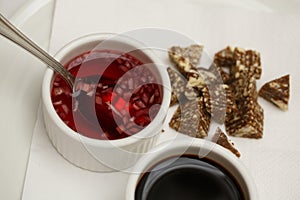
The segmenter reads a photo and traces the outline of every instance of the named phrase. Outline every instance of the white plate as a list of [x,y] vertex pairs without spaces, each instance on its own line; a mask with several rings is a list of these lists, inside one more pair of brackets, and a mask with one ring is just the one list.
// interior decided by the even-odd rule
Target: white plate
[[[3,37],[0,37],[0,58],[1,62],[0,73],[0,92],[1,96],[0,103],[0,127],[1,133],[0,148],[0,186],[0,199],[20,199],[26,170],[33,130],[36,121],[37,113],[41,90],[41,83],[45,67],[42,63],[26,52]],[[11,21],[37,43],[43,47],[48,49],[51,27],[52,17],[54,1],[50,0],[34,0],[24,5],[16,14]]]

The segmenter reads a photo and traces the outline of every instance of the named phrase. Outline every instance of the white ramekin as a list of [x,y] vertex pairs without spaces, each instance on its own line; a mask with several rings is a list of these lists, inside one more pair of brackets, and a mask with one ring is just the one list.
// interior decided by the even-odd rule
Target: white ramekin
[[154,148],[145,156],[140,159],[132,170],[132,173],[129,178],[127,187],[126,192],[126,200],[135,200],[135,191],[138,184],[143,174],[151,169],[155,165],[161,161],[175,156],[188,155],[195,155],[200,157],[204,157],[223,167],[231,174],[241,187],[243,194],[245,194],[245,200],[257,200],[258,198],[255,184],[246,167],[242,164],[240,160],[230,152],[222,147],[211,142],[201,139],[181,138],[175,141],[169,142],[165,142],[159,145]]
[[[77,133],[68,127],[59,117],[55,111],[51,101],[51,96],[50,92],[54,73],[50,68],[46,70],[43,82],[42,91],[42,107],[46,130],[52,143],[59,153],[66,159],[75,165],[79,167],[93,171],[103,172],[122,171],[132,168],[139,157],[149,150],[155,144],[157,140],[167,113],[170,100],[170,83],[166,69],[156,64],[155,71],[163,86],[163,98],[161,108],[154,120],[148,126],[138,133],[132,136],[123,139],[115,140],[100,140],[88,138]],[[148,49],[141,43],[125,36],[110,34],[94,34],[79,38],[71,42],[61,49],[55,56],[62,64],[65,64],[73,58],[83,53],[95,49],[100,44],[101,48],[108,48],[130,53],[131,50],[140,49],[138,55],[132,55],[143,61],[150,61],[155,64],[160,62],[150,49]]]

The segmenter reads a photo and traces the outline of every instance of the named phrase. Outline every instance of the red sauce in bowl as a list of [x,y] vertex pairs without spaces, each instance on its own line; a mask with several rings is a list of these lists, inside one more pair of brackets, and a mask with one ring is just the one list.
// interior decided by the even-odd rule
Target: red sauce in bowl
[[55,74],[52,85],[51,94],[52,103],[58,115],[64,122],[68,126],[75,131],[85,136],[96,139],[109,140],[121,139],[135,134],[140,131],[152,121],[158,112],[162,101],[162,87],[158,82],[157,78],[150,69],[151,65],[149,67],[136,58],[126,53],[107,50],[102,51],[88,52],[78,56],[69,61],[65,66],[71,73],[77,77],[84,78],[89,81],[79,82],[76,87],[80,89],[80,94],[76,96],[76,91],[72,96],[72,92],[68,85],[60,75]]

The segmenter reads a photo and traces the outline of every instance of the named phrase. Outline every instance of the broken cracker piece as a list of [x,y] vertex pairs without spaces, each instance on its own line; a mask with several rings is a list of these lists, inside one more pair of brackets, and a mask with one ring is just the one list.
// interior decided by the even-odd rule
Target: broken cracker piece
[[221,81],[222,79],[222,83],[227,83],[230,81],[230,77],[229,73],[225,72],[227,71],[224,71],[222,67],[220,67],[213,63],[209,68],[208,70],[214,74],[220,84],[221,83],[220,79]]
[[200,96],[201,90],[203,88],[207,86],[208,85],[218,84],[219,82],[222,83],[222,79],[221,81],[217,79],[215,75],[210,71],[204,68],[203,68],[199,67],[201,68],[191,69],[187,74],[188,81],[185,90],[185,96],[188,100],[192,100]]
[[239,151],[235,148],[234,144],[222,130],[218,127],[212,139],[212,141],[229,150],[238,157],[242,156],[241,155]]
[[263,98],[272,103],[281,109],[281,110],[286,111],[288,110],[288,104],[290,96],[290,83],[289,85],[290,80],[289,75],[285,75],[285,76],[279,78],[266,83],[262,87],[259,91],[259,96],[263,97]]
[[167,71],[169,75],[172,89],[171,96],[171,101],[170,106],[172,106],[179,102],[183,103],[187,100],[192,100],[197,98],[198,96],[199,98],[199,94],[198,90],[197,90],[192,87],[188,85],[186,79],[178,72],[170,67],[169,68],[168,66]]
[[253,100],[257,100],[257,95],[258,97],[257,91],[256,82],[254,78],[250,78],[248,79],[237,79],[230,82],[229,85],[231,89],[235,99],[237,100],[246,98],[250,96],[251,96]]
[[200,94],[199,90],[191,86],[187,83],[187,84],[184,91],[184,97],[185,95],[186,99],[191,100],[193,100],[200,96]]
[[224,68],[229,68],[231,72],[230,73],[233,78],[245,77],[253,77],[256,79],[260,79],[262,73],[260,53],[254,50],[246,50],[242,48],[238,47],[233,48],[229,46],[215,54],[214,59],[214,63],[217,67],[221,68],[220,70],[222,75],[222,66]]
[[183,97],[181,96],[185,93],[184,92],[186,85],[187,82],[185,78],[178,72],[170,67],[169,68],[168,66],[167,71],[169,75],[172,89],[171,98],[171,102],[170,104],[171,106],[176,104],[179,101],[177,100]]
[[236,63],[230,68],[231,72],[231,75],[235,78],[243,78],[243,79],[247,78],[251,78],[260,79],[262,73],[261,60],[260,53],[254,50],[246,50],[242,48],[238,47],[237,46],[234,50],[233,55],[233,59]]
[[203,100],[205,107],[206,111],[211,115],[212,119],[218,123],[223,124],[225,121],[225,117],[233,112],[235,112],[237,108],[236,107],[235,100],[231,90],[228,85],[224,84],[219,84],[217,85],[211,85],[206,87],[202,89]]
[[191,45],[185,48],[182,48],[178,46],[171,47],[169,51],[170,57],[172,58],[176,58],[174,59],[175,61],[177,57],[183,57],[187,59],[191,64],[195,66],[199,64],[203,50],[203,46],[201,45],[193,44],[195,45]]
[[203,106],[203,98],[197,98],[197,99],[190,101],[186,102],[184,105],[180,105],[175,112],[170,122],[169,121],[169,126],[179,132],[190,136],[193,137],[199,138],[203,138],[207,136],[210,124],[210,119],[209,115],[205,112],[205,110]]
[[264,113],[262,108],[258,103],[256,99],[252,99],[252,97],[247,97],[236,102],[237,104],[237,111],[235,112],[230,113],[232,114],[226,116],[225,122],[226,132],[230,135],[239,137],[252,138],[262,138],[263,134]]
[[207,69],[203,68],[199,67],[201,68],[192,69],[188,72],[187,73],[188,85],[200,89],[206,86],[206,85],[210,85],[215,84],[222,83],[223,81],[219,79],[219,81],[217,78],[214,73],[213,73]]
[[230,67],[234,65],[235,65],[235,60],[233,58],[234,48],[227,46],[226,48],[216,53],[214,57],[214,63],[215,63],[217,67]]
[[187,72],[191,69],[195,68],[196,65],[199,64],[200,60],[202,55],[203,47],[202,45],[191,45],[191,46],[184,48],[183,48],[176,46],[170,48],[169,51],[169,56],[170,60],[174,63],[179,71],[185,76]]

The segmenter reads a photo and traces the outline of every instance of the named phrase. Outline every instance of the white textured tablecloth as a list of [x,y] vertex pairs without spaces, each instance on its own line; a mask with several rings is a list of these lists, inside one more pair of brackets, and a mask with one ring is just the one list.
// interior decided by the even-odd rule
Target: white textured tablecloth
[[[170,29],[181,33],[206,46],[206,50],[211,54],[229,45],[258,49],[262,54],[263,73],[262,78],[258,82],[258,89],[265,82],[286,74],[291,74],[291,97],[289,111],[283,112],[264,100],[259,100],[265,111],[264,138],[259,140],[233,138],[242,155],[241,161],[246,165],[256,182],[260,199],[296,200],[300,198],[299,190],[300,186],[300,135],[298,130],[300,121],[300,36],[300,16],[292,16],[268,14],[256,12],[237,11],[232,9],[206,9],[194,0],[182,1],[161,1],[157,0],[149,1],[142,0],[120,1],[77,0],[57,1],[51,44],[51,52],[55,52],[65,44],[71,40],[86,34],[98,32],[114,32],[118,33],[138,28],[149,27],[154,27]],[[51,145],[44,129],[41,117],[39,117],[34,134],[23,197],[24,200],[46,199],[114,199],[118,200],[123,199],[127,179],[127,175],[122,173],[108,174],[99,174],[86,171],[75,167],[63,159],[54,149]]]

